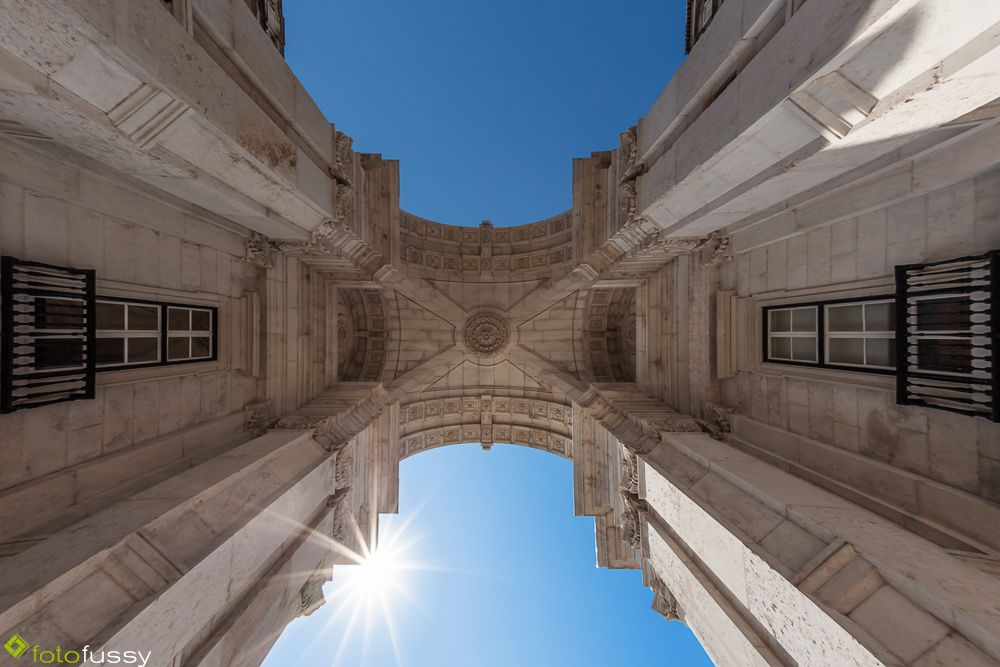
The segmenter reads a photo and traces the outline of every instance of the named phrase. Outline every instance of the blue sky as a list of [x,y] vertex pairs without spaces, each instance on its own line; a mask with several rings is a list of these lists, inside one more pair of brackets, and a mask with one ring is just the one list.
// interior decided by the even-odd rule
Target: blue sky
[[[381,605],[354,589],[356,566],[335,566],[334,579],[324,588],[328,602],[315,613],[290,623],[263,667],[393,667],[548,667],[564,665],[594,667],[621,664],[681,667],[709,667],[711,663],[684,624],[666,621],[649,608],[653,594],[642,586],[639,571],[597,569],[593,518],[573,516],[572,463],[554,455],[513,445],[498,444],[488,453],[468,443],[423,452],[401,463],[400,515],[382,517],[381,540],[400,562],[420,569],[398,569],[390,573],[397,585],[384,587],[395,633],[390,632]],[[394,633],[401,661],[397,662],[391,638]]]
[[525,224],[558,214],[571,208],[572,159],[615,148],[621,134],[647,112],[683,58],[685,0],[362,0],[286,0],[286,59],[330,120],[355,140],[354,149],[400,160],[402,208],[416,215],[448,224],[474,226],[488,218],[496,225]]
[[[571,208],[573,158],[617,147],[619,134],[647,112],[683,58],[684,2],[680,0],[392,0],[347,3],[339,0],[285,0],[288,62],[330,120],[355,139],[354,149],[400,160],[402,207],[413,214],[444,223],[473,226],[488,218],[496,225],[526,224]],[[504,444],[484,453],[477,445],[458,445],[423,453],[401,463],[400,514],[381,519],[382,543],[410,544],[399,559],[421,567],[392,573],[407,595],[386,591],[395,631],[391,633],[379,606],[344,590],[357,591],[357,567],[335,567],[335,580],[326,586],[327,606],[289,625],[264,667],[387,667],[398,664],[390,637],[395,634],[403,666],[420,667],[594,666],[621,663],[699,667],[711,664],[689,631],[680,622],[667,623],[649,608],[653,593],[642,587],[639,572],[596,569],[593,519],[573,516],[571,463],[550,454]]]

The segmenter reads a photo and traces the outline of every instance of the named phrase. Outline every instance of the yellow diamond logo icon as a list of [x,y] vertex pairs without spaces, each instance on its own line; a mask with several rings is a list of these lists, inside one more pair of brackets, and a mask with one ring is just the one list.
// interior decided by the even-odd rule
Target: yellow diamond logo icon
[[16,634],[14,634],[3,647],[14,657],[18,657],[23,654],[29,645],[23,638]]

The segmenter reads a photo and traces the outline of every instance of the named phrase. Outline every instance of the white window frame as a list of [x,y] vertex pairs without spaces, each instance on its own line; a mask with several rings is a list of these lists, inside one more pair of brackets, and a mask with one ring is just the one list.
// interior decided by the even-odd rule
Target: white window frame
[[864,300],[829,303],[823,304],[824,316],[824,329],[823,333],[824,357],[825,366],[850,369],[852,368],[873,369],[895,372],[895,366],[884,366],[867,363],[868,352],[866,343],[863,348],[865,363],[861,364],[854,364],[830,361],[830,344],[831,338],[844,339],[848,338],[865,340],[872,339],[882,339],[895,340],[896,336],[895,329],[882,331],[830,331],[830,324],[829,309],[834,308],[856,306],[862,306],[862,326],[867,328],[867,306],[885,304],[895,304],[895,298],[887,298],[876,300]]
[[[103,303],[124,306],[124,312],[123,329],[96,329],[96,339],[124,338],[124,361],[119,363],[98,363],[96,367],[100,371],[107,369],[132,368],[156,365],[162,363],[162,346],[161,342],[163,326],[163,309],[161,304],[98,297],[96,301],[97,307]],[[157,312],[157,330],[128,330],[129,306],[146,307],[155,307]],[[129,362],[128,349],[128,338],[156,338],[156,351],[157,357],[155,361]]]
[[[195,306],[166,304],[166,325],[165,330],[167,338],[166,344],[167,356],[166,362],[177,363],[203,361],[212,359],[214,355],[214,342],[216,325],[215,314],[211,309]],[[170,359],[169,351],[171,339],[179,339],[187,337],[189,356],[177,359]],[[169,328],[171,310],[182,310],[188,312],[188,330],[173,330]],[[209,317],[209,329],[196,331],[191,329],[194,312],[206,312]],[[194,338],[208,338],[208,355],[195,357],[191,355]]]
[[[819,309],[817,305],[810,304],[800,306],[794,305],[775,307],[767,311],[766,335],[767,339],[767,359],[779,363],[789,363],[815,365],[819,365],[819,342],[820,338],[819,325]],[[772,332],[772,322],[774,314],[780,312],[789,312],[807,309],[814,310],[816,326],[812,332],[797,332],[793,331],[783,332]],[[814,361],[774,357],[773,352],[772,341],[774,337],[781,338],[812,338],[815,342],[814,350],[815,356]]]

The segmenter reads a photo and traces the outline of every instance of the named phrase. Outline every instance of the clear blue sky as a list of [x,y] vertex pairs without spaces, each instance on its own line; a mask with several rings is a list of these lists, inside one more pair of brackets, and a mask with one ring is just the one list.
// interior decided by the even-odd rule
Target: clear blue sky
[[545,667],[604,667],[618,664],[681,667],[712,666],[689,630],[680,622],[667,622],[649,608],[653,594],[641,585],[640,572],[596,568],[593,518],[573,516],[572,463],[554,455],[513,445],[497,445],[488,453],[468,443],[423,452],[401,463],[400,515],[382,517],[381,540],[405,545],[401,559],[422,569],[400,570],[393,575],[404,594],[389,586],[386,595],[401,660],[397,663],[389,629],[379,604],[337,588],[353,585],[353,566],[335,566],[334,580],[324,587],[328,603],[319,610],[288,625],[263,667]]
[[558,214],[571,208],[572,159],[617,147],[618,136],[647,112],[683,58],[685,7],[683,0],[286,0],[286,59],[330,120],[355,140],[354,149],[400,160],[402,207],[413,214],[447,224],[476,226],[485,218],[497,225],[525,224]]
[[[523,224],[549,217],[571,208],[572,158],[617,147],[619,134],[647,112],[683,58],[684,0],[390,0],[347,3],[339,0],[286,0],[287,61],[331,121],[355,139],[354,149],[401,161],[401,207],[419,216],[450,224],[475,225],[487,218],[497,225]],[[504,444],[484,453],[475,445],[458,445],[423,453],[401,463],[400,515],[382,518],[382,541],[408,544],[402,560],[420,567],[393,573],[410,598],[387,588],[395,632],[391,634],[379,606],[357,595],[355,567],[336,566],[334,581],[326,586],[327,606],[289,625],[264,667],[388,667],[398,664],[390,637],[394,633],[404,667],[583,667],[623,663],[696,667],[712,665],[691,634],[680,622],[668,623],[648,608],[653,597],[637,572],[596,569],[593,519],[573,516],[571,463],[550,454]]]

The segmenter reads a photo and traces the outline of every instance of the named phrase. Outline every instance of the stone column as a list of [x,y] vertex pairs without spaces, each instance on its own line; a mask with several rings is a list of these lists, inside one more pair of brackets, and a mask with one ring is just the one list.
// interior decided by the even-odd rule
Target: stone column
[[[274,430],[195,466],[87,518],[22,553],[0,561],[0,629],[7,637],[15,633],[42,650],[54,648],[153,652],[148,665],[256,665],[285,622],[302,608],[293,600],[312,575],[328,561],[334,532],[337,458],[315,442],[309,431]],[[273,604],[283,611],[271,617],[266,610]]]
[[958,561],[941,548],[879,516],[702,433],[666,433],[660,446],[636,457],[642,559],[647,582],[655,584],[662,608],[679,610],[717,665],[917,665],[1000,665],[1000,582]]

